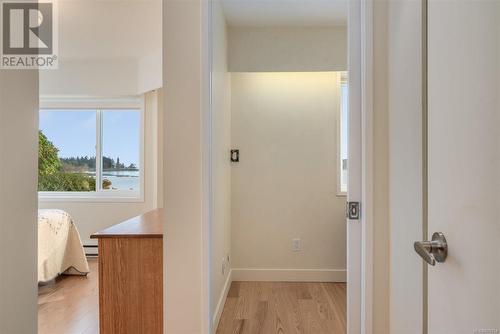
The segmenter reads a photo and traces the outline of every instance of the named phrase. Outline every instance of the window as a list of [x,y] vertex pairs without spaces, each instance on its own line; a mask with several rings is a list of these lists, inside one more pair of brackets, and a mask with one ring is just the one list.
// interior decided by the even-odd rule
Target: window
[[39,175],[38,190],[42,196],[50,197],[54,195],[68,197],[126,197],[139,198],[142,192],[142,113],[140,109],[41,109],[40,113],[39,140]]
[[348,80],[346,72],[342,72],[340,82],[340,106],[339,129],[339,162],[338,185],[338,195],[346,195],[348,188],[348,119],[349,115],[348,110],[349,105],[348,92]]

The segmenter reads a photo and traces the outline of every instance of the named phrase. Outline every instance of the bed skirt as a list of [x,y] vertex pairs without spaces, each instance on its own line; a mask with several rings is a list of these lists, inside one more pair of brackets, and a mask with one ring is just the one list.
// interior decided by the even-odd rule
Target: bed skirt
[[69,214],[61,210],[47,209],[49,210],[39,210],[38,217],[38,283],[50,281],[61,274],[78,275],[85,275],[89,272],[89,268],[78,230]]

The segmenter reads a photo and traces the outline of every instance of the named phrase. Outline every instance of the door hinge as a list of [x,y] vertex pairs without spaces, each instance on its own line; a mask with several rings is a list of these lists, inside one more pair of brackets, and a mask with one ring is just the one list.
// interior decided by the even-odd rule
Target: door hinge
[[346,207],[346,217],[351,220],[359,220],[360,218],[360,202],[347,202]]

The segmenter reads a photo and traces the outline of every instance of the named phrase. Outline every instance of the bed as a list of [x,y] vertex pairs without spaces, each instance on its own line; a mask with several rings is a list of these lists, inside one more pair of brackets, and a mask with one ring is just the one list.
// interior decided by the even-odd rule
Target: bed
[[47,282],[62,274],[75,275],[87,275],[89,272],[89,267],[77,228],[69,214],[65,211],[53,209],[47,209],[38,211],[38,283]]

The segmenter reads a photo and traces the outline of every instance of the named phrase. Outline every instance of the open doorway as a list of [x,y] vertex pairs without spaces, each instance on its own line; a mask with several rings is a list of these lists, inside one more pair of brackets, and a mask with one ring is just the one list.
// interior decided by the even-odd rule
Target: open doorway
[[347,332],[347,225],[346,216],[348,136],[347,2],[312,1],[307,3],[279,1],[261,2],[221,1],[213,3],[211,11],[212,29],[212,179],[211,310],[212,329],[214,333],[231,333],[235,332],[268,333],[275,331],[309,333]]
[[[159,107],[162,82],[161,1],[61,1],[55,2],[59,33],[58,69],[40,70],[38,124],[39,135],[38,170],[38,334],[97,333],[104,332],[99,310],[100,291],[99,282],[104,279],[125,281],[128,276],[115,272],[99,275],[99,271],[104,272],[98,263],[103,254],[92,234],[154,209],[162,205],[160,181],[161,119]],[[133,307],[146,298],[145,292],[139,300],[126,307]],[[118,307],[124,303],[116,302],[113,306]]]

